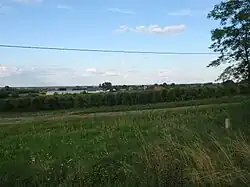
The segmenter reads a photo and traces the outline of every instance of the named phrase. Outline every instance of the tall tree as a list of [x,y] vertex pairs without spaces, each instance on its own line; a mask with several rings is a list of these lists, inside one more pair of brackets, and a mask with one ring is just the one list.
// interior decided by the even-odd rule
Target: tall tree
[[216,20],[220,20],[220,27],[215,29],[211,31],[213,44],[209,47],[220,54],[218,58],[210,63],[207,67],[216,67],[222,64],[228,64],[228,67],[224,71],[219,77],[218,79],[223,81],[231,79],[238,80],[247,80],[250,87],[250,0],[226,0],[228,1],[223,1],[219,4],[215,5],[208,15],[208,18]]

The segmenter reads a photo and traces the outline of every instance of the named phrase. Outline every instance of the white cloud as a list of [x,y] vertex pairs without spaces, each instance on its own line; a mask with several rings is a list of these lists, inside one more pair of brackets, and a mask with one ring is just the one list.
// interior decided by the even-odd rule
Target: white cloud
[[135,14],[135,12],[131,10],[122,9],[116,8],[111,8],[106,10],[109,12],[115,13],[128,14]]
[[114,70],[98,70],[95,68],[88,68],[84,70],[86,71],[84,72],[86,72],[90,75],[95,75],[110,76],[119,76],[120,74],[120,73]]
[[85,71],[89,73],[97,73],[97,69],[95,68],[87,68]]
[[173,76],[173,72],[170,70],[163,70],[165,69],[161,70],[158,72],[158,76],[161,77],[162,77],[166,78],[171,76],[172,74]]
[[207,68],[200,70],[191,69],[187,70],[175,69],[168,69],[140,70],[132,71],[128,69],[123,68],[119,70],[115,69],[101,69],[92,67],[84,69],[63,68],[57,67],[38,68],[30,67],[13,67],[6,65],[1,64],[0,67],[0,85],[5,86],[5,85],[16,86],[46,86],[85,85],[97,85],[102,82],[106,80],[110,80],[114,84],[146,84],[161,83],[165,82],[170,83],[180,83],[203,82],[210,82],[216,79],[220,72],[216,70]]
[[23,70],[22,68],[16,67],[10,67],[6,65],[0,64],[0,77],[5,77],[14,75],[19,74],[21,74]]
[[0,76],[5,76],[5,74],[9,71],[7,67],[7,66],[0,64]]
[[42,0],[14,0],[15,2],[20,3],[28,4],[31,3],[41,3],[44,1]]
[[114,30],[116,31],[119,32],[124,32],[133,31],[133,29],[128,27],[129,26],[124,25],[120,25],[118,29]]
[[121,75],[121,73],[114,71],[107,71],[103,74],[106,76],[117,76]]
[[181,32],[185,30],[186,30],[186,26],[182,24],[178,25],[164,26],[160,26],[156,24],[154,25],[144,26],[146,25],[136,26],[135,28],[131,28],[125,25],[121,25],[116,31],[121,32],[136,32],[141,33],[158,34],[172,34]]
[[71,6],[62,4],[59,4],[55,7],[58,9],[60,9],[71,10],[73,8]]
[[0,4],[0,15],[3,14],[4,14],[11,8],[8,6],[6,6],[2,4]]
[[214,71],[213,73],[214,69],[213,69],[208,68],[204,69],[198,73],[200,71],[193,69],[189,69],[188,71],[177,69],[163,69],[157,72],[157,76],[155,76],[159,79],[155,80],[155,81],[159,83],[163,82],[172,83],[196,83],[213,82],[218,76],[220,72],[220,69],[217,69],[215,73]]

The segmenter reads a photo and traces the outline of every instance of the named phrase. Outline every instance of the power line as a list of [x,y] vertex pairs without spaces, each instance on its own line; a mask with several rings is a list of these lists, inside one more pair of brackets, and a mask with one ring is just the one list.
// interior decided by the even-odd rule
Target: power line
[[72,48],[54,47],[34,46],[16,45],[14,45],[0,44],[0,48],[12,48],[25,49],[44,50],[48,50],[65,51],[69,51],[86,52],[90,52],[109,53],[118,53],[137,54],[144,54],[163,55],[215,55],[219,53],[199,52],[174,52],[148,51],[140,51],[122,50],[112,50],[96,49],[92,49],[76,48]]

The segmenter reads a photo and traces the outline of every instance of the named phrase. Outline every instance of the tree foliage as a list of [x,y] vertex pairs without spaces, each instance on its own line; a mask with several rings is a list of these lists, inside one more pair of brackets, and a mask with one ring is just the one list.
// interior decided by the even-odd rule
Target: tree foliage
[[2,99],[10,97],[15,97],[13,98],[19,97],[19,95],[23,94],[28,96],[29,97],[33,96],[37,96],[37,93],[38,95],[40,91],[39,89],[35,89],[19,88],[20,89],[10,87],[8,86],[3,87],[5,88],[0,88],[0,99]]
[[223,80],[223,81],[231,79],[238,80],[247,80],[250,85],[250,20],[250,0],[226,0],[228,1],[223,1],[219,4],[214,6],[213,10],[208,14],[208,18],[216,20],[220,20],[220,28],[215,29],[211,31],[212,36],[211,38],[213,42],[210,48],[216,52],[220,53],[219,57],[208,65],[208,67],[216,67],[222,64],[229,64],[227,67],[217,80]]
[[64,94],[62,95],[58,94],[56,95],[24,97],[9,97],[5,98],[5,97],[0,98],[0,112],[6,112],[11,111],[22,112],[31,111],[52,110],[67,109],[76,108],[86,108],[106,106],[133,105],[156,103],[166,102],[185,101],[197,99],[219,98],[225,96],[232,96],[249,94],[250,92],[249,88],[243,84],[236,84],[234,82],[229,83],[214,85],[187,86],[182,87],[178,86],[167,88],[159,90],[137,91],[127,92],[117,92],[113,93],[111,92],[105,93],[87,94],[89,93],[81,94]]
[[101,84],[100,83],[99,87],[104,89],[107,90],[111,90],[113,87],[111,82],[105,82]]

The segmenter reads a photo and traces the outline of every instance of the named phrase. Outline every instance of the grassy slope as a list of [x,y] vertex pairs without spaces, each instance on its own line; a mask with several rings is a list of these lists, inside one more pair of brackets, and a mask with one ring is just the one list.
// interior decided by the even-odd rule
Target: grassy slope
[[[9,125],[1,125],[0,142],[0,186],[14,186],[19,178],[19,185],[25,186],[29,185],[48,186],[90,186],[173,186],[180,185],[195,186],[203,184],[211,186],[230,185],[244,186],[250,182],[250,146],[248,136],[244,136],[239,130],[243,131],[245,135],[250,135],[248,128],[250,120],[249,102],[244,104],[210,107],[199,109],[187,109],[172,111],[145,112],[139,115],[130,115],[111,117],[104,117],[84,119],[78,118],[69,118],[53,120],[37,120]],[[231,117],[233,125],[233,129],[227,132],[223,127],[225,117]]]

